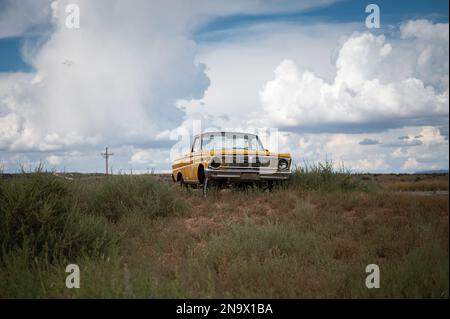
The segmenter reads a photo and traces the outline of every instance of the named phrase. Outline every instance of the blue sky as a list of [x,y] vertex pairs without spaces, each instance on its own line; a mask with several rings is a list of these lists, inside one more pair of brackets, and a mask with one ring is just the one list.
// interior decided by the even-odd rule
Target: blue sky
[[21,50],[23,41],[21,37],[17,38],[16,37],[12,38],[6,38],[0,40],[0,50],[1,54],[0,67],[0,72],[15,72],[20,71],[27,72],[31,71],[31,66],[24,62],[22,56]]
[[[170,7],[166,2],[137,0],[133,6],[122,0],[74,0],[81,8],[81,29],[69,30],[64,26],[66,15],[63,7],[72,1],[57,0],[52,8],[47,0],[0,1],[0,166],[9,171],[17,170],[20,165],[32,166],[41,160],[57,170],[100,171],[103,167],[98,155],[107,144],[114,149],[113,167],[126,171],[169,170],[172,147],[183,130],[191,130],[194,120],[202,120],[202,127],[233,128],[244,130],[275,127],[281,132],[280,147],[291,152],[298,162],[323,160],[327,156],[346,163],[358,171],[387,172],[411,172],[416,170],[448,169],[448,89],[448,0],[347,1],[313,0],[271,2],[262,0],[244,1],[232,0],[227,2],[194,0],[174,2]],[[365,28],[365,6],[374,2],[380,7],[381,29]]]
[[353,22],[360,23],[362,27],[366,17],[365,8],[368,4],[373,3],[377,4],[382,10],[382,17],[381,21],[382,25],[389,24],[398,24],[405,20],[414,19],[430,19],[436,22],[448,22],[449,2],[444,0],[417,0],[413,1],[409,0],[386,0],[373,2],[357,0],[344,0],[333,4],[304,11],[300,11],[258,14],[240,14],[218,17],[199,27],[194,34],[194,37],[213,31],[217,31],[246,26],[256,23],[279,22],[285,22],[302,24],[307,23],[328,22],[336,23]]
[[[351,0],[343,0],[330,5],[313,8],[307,11],[254,14],[238,14],[216,17],[194,29],[191,35],[196,41],[225,41],[224,37],[208,36],[211,32],[224,31],[236,28],[241,28],[254,24],[280,22],[298,24],[325,22],[341,23],[352,22],[360,23],[363,28],[364,20],[367,15],[365,8],[371,1]],[[449,2],[445,0],[384,0],[375,2],[382,10],[382,16],[381,21],[382,25],[394,25],[410,19],[429,19],[435,22],[448,22]],[[0,38],[0,50],[1,54],[0,67],[0,72],[14,72],[19,71],[28,72],[32,71],[32,67],[24,61],[21,51],[24,40],[29,36],[24,35],[20,37]]]

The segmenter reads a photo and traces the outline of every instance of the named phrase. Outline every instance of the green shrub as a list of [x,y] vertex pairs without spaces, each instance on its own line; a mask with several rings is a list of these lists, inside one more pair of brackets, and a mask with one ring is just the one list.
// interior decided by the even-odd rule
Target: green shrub
[[337,170],[334,166],[334,162],[330,160],[326,160],[324,163],[310,164],[306,164],[303,166],[296,166],[293,170],[291,177],[288,184],[288,187],[309,191],[324,191],[328,192],[339,191],[352,191],[356,190],[363,191],[368,191],[372,185],[367,182],[363,182],[352,175],[350,170],[346,169],[342,164]]
[[82,214],[72,203],[70,183],[49,174],[37,172],[39,173],[25,174],[9,179],[0,181],[0,261],[4,255],[17,250],[24,250],[33,258],[42,258],[51,262],[58,260],[72,260],[83,255],[95,257],[106,254],[115,245],[117,238],[109,229],[106,223],[99,217]]
[[111,176],[107,178],[98,179],[90,182],[80,181],[76,187],[78,189],[74,191],[75,200],[80,208],[85,212],[107,217],[109,220],[116,221],[125,214],[135,212],[139,212],[151,217],[162,217],[176,215],[182,212],[185,207],[175,194],[170,190],[169,186],[152,178],[144,176],[123,176]]

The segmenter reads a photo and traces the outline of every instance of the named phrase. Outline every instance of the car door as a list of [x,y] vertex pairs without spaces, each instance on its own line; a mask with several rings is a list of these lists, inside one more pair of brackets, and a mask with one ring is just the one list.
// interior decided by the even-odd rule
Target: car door
[[192,181],[198,181],[197,170],[198,170],[198,166],[201,161],[202,156],[201,151],[200,135],[199,137],[195,137],[190,151],[190,162],[191,164],[189,168],[189,180]]

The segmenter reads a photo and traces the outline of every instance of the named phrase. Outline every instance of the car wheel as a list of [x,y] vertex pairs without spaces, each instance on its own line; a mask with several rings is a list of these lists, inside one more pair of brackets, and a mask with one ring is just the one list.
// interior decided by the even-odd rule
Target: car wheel
[[187,188],[187,185],[184,180],[183,176],[181,176],[180,180],[180,184],[181,188]]

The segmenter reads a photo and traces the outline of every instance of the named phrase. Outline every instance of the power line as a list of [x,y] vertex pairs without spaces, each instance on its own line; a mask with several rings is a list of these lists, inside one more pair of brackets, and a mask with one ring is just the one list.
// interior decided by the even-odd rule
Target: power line
[[101,153],[101,156],[102,154],[103,158],[105,158],[106,166],[106,170],[105,171],[107,176],[108,174],[108,161],[109,157],[114,155],[114,153],[108,153],[108,147],[106,147],[105,153]]

